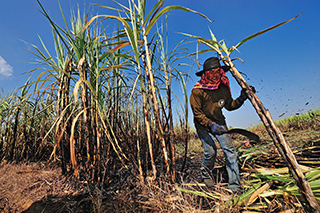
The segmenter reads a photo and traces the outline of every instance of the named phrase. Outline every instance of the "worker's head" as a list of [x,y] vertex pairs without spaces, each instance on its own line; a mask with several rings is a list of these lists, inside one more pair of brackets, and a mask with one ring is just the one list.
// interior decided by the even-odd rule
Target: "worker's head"
[[201,76],[203,72],[207,71],[208,70],[219,68],[221,68],[226,72],[230,70],[230,66],[221,66],[218,58],[216,57],[211,57],[207,59],[206,60],[203,65],[203,70],[200,71],[196,73],[197,76]]

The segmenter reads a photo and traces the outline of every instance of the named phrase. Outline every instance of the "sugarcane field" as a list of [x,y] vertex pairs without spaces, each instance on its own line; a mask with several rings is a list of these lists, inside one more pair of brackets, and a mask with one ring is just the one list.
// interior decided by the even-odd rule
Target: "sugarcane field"
[[146,212],[279,213],[301,213],[320,212],[320,125],[319,68],[320,28],[317,24],[320,4],[317,0],[284,2],[266,1],[181,1],[147,0],[89,1],[18,0],[13,2],[3,2],[0,17],[3,21],[0,49],[0,212],[51,213],[68,212],[72,213],[137,212]]

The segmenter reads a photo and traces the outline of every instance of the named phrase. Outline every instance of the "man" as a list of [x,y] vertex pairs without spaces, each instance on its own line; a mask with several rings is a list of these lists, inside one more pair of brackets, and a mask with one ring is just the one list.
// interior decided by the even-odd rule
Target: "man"
[[[212,57],[204,61],[203,70],[196,73],[197,76],[201,76],[201,79],[194,86],[190,98],[190,102],[194,116],[194,122],[196,130],[205,150],[203,155],[202,166],[200,169],[201,175],[205,184],[210,187],[214,185],[210,173],[213,171],[217,150],[214,138],[219,142],[224,154],[226,161],[226,165],[228,176],[228,188],[232,190],[235,193],[242,192],[237,158],[237,154],[227,129],[225,118],[222,112],[223,107],[229,111],[237,109],[242,106],[247,97],[245,90],[242,90],[240,96],[234,100],[232,98],[228,79],[225,73],[231,68],[228,66],[221,66],[218,58]],[[255,89],[251,87],[253,91]]]

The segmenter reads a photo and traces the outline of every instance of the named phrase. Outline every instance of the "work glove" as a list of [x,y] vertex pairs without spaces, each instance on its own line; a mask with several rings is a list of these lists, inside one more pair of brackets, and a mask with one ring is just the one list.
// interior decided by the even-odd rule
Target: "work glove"
[[213,122],[209,127],[212,133],[216,135],[221,135],[229,131],[222,125],[216,124],[218,123]]
[[[246,92],[247,89],[245,88],[244,87],[241,91],[239,98],[241,101],[244,101],[248,98]],[[256,93],[256,91],[254,87],[250,85],[251,86],[249,86],[251,91],[254,93]]]

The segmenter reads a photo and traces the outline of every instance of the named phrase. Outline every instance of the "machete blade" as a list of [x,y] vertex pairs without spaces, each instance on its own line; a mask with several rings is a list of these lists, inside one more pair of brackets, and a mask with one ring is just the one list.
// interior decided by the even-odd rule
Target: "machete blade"
[[235,133],[240,134],[245,136],[249,139],[254,140],[256,142],[260,142],[260,139],[258,135],[247,130],[238,128],[233,128],[235,129],[228,130],[227,134],[228,133],[230,134]]

